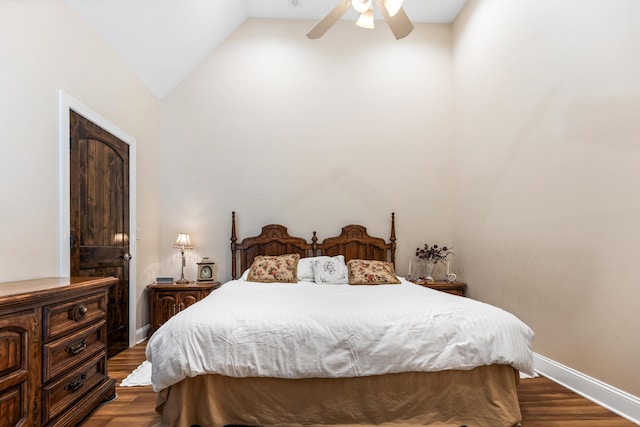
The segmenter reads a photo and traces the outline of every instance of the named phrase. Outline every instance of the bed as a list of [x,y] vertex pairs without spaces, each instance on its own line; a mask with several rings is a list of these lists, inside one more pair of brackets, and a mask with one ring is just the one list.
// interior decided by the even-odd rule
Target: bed
[[[232,279],[203,300],[176,315],[154,333],[147,346],[147,359],[153,363],[152,386],[159,393],[156,407],[164,426],[207,426],[384,425],[393,426],[408,425],[514,427],[522,421],[516,389],[520,372],[533,374],[532,347],[533,331],[511,314],[486,304],[422,287],[392,275],[397,283],[358,286],[345,283],[342,262],[347,266],[348,281],[357,276],[355,266],[393,266],[396,257],[395,216],[391,217],[390,239],[369,236],[364,225],[346,225],[339,235],[320,241],[314,231],[310,240],[290,235],[286,227],[276,224],[265,225],[259,235],[237,241],[235,216],[233,212],[231,237]],[[295,283],[251,281],[260,262],[295,258]]]

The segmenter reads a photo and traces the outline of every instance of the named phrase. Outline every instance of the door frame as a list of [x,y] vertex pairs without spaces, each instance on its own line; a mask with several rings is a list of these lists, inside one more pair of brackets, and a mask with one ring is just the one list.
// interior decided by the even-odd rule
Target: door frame
[[137,278],[136,273],[137,269],[136,242],[138,237],[136,215],[136,139],[119,128],[64,91],[60,90],[59,95],[59,231],[59,277],[70,277],[70,152],[70,126],[69,111],[73,110],[115,136],[129,145],[129,250],[132,258],[129,262],[129,347],[134,346],[136,342],[136,334]]

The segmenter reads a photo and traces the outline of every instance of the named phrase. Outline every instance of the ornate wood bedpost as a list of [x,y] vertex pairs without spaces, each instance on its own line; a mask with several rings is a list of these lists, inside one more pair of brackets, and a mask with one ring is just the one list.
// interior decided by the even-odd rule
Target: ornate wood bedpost
[[391,246],[391,262],[395,267],[395,254],[396,246],[395,225],[395,214],[396,213],[392,212],[391,221],[391,234],[390,238]]
[[232,225],[231,236],[230,240],[231,240],[232,264],[232,279],[237,279],[237,265],[236,246],[237,242],[236,229],[235,211],[232,211]]
[[317,256],[318,246],[317,242],[318,242],[317,234],[316,231],[313,231],[312,242],[311,246],[312,252],[312,256]]

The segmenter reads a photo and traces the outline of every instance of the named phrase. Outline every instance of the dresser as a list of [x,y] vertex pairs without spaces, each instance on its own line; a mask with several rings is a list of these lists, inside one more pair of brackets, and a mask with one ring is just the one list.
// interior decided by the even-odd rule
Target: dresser
[[149,293],[151,334],[170,318],[187,307],[199,301],[211,293],[211,291],[219,287],[221,282],[195,282],[197,283],[179,284],[172,283],[166,284],[152,284],[147,286]]
[[77,424],[102,402],[115,397],[115,381],[108,377],[106,347],[106,312],[109,287],[117,282],[116,277],[102,278],[49,278],[14,282],[0,283],[0,410],[2,426],[73,426]]

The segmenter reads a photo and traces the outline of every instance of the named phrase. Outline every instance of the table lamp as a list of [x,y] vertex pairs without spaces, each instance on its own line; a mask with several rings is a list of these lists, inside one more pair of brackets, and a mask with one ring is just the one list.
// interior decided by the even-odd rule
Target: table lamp
[[188,233],[179,233],[177,238],[173,245],[174,248],[178,248],[181,252],[182,264],[181,275],[180,279],[176,281],[176,284],[187,284],[190,282],[184,278],[184,269],[186,262],[184,251],[187,249],[193,249],[193,246],[190,240],[190,237]]

